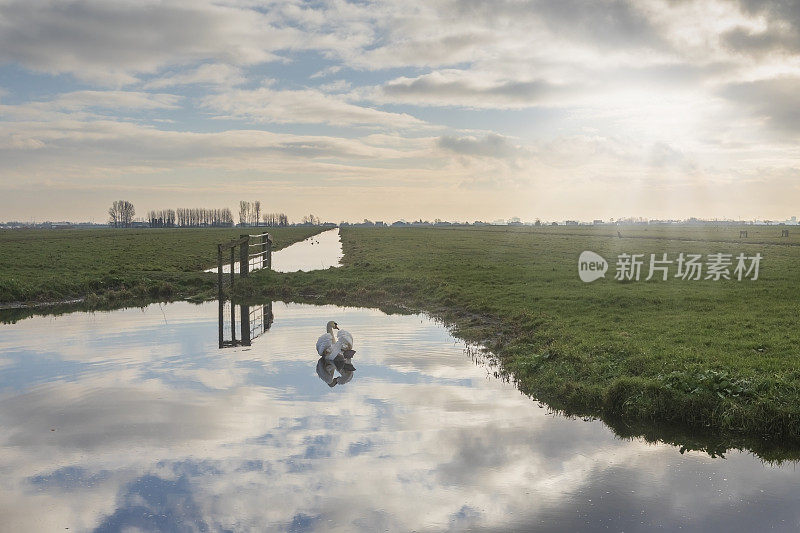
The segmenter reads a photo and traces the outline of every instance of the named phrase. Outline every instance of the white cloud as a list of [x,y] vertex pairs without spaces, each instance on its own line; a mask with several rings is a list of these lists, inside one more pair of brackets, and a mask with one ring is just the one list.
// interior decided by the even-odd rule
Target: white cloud
[[223,64],[204,64],[194,69],[170,74],[163,75],[144,84],[144,89],[153,89],[196,84],[220,86],[236,86],[244,83],[246,79],[241,69],[234,66]]
[[319,89],[327,93],[338,93],[347,92],[351,88],[352,84],[345,80],[340,79],[332,82],[320,85]]
[[[436,183],[436,187],[484,187],[482,196],[459,195],[460,204],[492,205],[488,218],[506,217],[513,205],[536,209],[536,198],[551,198],[539,208],[559,207],[567,217],[575,204],[557,190],[580,194],[580,184],[604,183],[593,195],[640,188],[677,187],[697,212],[710,205],[700,197],[705,181],[753,175],[760,169],[800,169],[800,156],[793,147],[798,131],[793,93],[800,78],[800,56],[796,44],[798,20],[785,3],[738,0],[547,1],[541,0],[368,2],[262,2],[255,0],[201,1],[0,0],[0,64],[21,77],[0,89],[1,186],[9,190],[34,182],[79,187],[113,175],[100,186],[153,191],[156,187],[213,191],[212,173],[223,172],[240,186],[257,190],[260,181],[299,187],[310,180],[336,181],[368,209],[395,209],[394,195],[406,186]],[[436,205],[416,194],[423,218],[442,216]],[[457,212],[453,196],[441,195],[442,209]],[[136,91],[101,91],[104,87],[125,85]],[[67,79],[46,77],[40,73],[67,74]],[[316,190],[308,189],[308,201],[317,201]],[[8,199],[3,212],[18,205]]]
[[557,103],[564,105],[570,101],[570,95],[574,90],[559,86],[545,80],[538,79],[528,80],[493,80],[482,74],[469,71],[446,70],[429,73],[415,78],[399,78],[392,80],[373,90],[364,92],[365,97],[381,102],[402,103],[416,105],[444,107],[455,106],[483,108],[518,108]]
[[443,136],[438,139],[437,143],[440,148],[462,155],[469,156],[500,158],[510,158],[524,154],[525,150],[513,144],[507,139],[501,136],[494,134],[489,134],[482,138],[478,138],[471,136],[463,137]]
[[339,65],[334,65],[318,71],[310,76],[310,79],[320,78],[335,74],[339,72],[343,68]]
[[242,118],[255,122],[284,124],[291,123],[327,124],[341,126],[379,126],[390,129],[403,129],[423,126],[424,122],[408,114],[387,112],[350,103],[344,97],[326,94],[313,89],[291,90],[273,90],[267,86],[253,90],[230,91],[205,97],[202,103],[204,107],[228,117]]
[[289,48],[303,42],[299,31],[286,27],[274,27],[271,18],[257,11],[207,2],[106,2],[98,0],[74,0],[65,2],[55,1],[30,2],[24,1],[7,1],[0,5],[0,61],[16,62],[28,68],[53,73],[71,73],[77,77],[101,84],[114,85],[134,82],[138,73],[154,72],[163,67],[211,59],[237,64],[252,64],[275,60],[274,51]]
[[[83,120],[99,114],[123,114],[127,112],[134,112],[177,109],[183,97],[174,94],[127,91],[100,91],[86,90],[60,94],[51,100],[36,101],[15,105],[0,104],[0,118],[25,121]],[[0,120],[0,129],[5,124]]]

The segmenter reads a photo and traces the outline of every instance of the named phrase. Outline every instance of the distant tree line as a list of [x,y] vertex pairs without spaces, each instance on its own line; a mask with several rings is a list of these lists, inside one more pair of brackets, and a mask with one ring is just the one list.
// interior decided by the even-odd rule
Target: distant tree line
[[279,226],[283,227],[289,225],[288,216],[284,213],[264,213],[262,218],[262,208],[260,200],[252,202],[242,200],[239,204],[239,225],[244,226],[260,226],[262,223],[266,226]]
[[214,209],[198,208],[179,208],[175,210],[170,209],[157,211],[149,211],[148,216],[150,227],[156,228],[177,227],[229,227],[233,225],[233,215],[229,208]]
[[131,227],[135,213],[135,208],[131,202],[124,200],[117,200],[119,201],[114,201],[108,211],[109,215],[109,224],[116,228],[121,227]]
[[176,215],[175,210],[169,209],[158,211],[152,210],[148,212],[148,221],[151,228],[164,228],[175,227],[176,223]]
[[[146,223],[152,228],[195,227],[230,227],[234,225],[233,214],[229,208],[212,209],[200,208],[187,208],[151,210],[147,213],[147,218],[145,222],[140,219],[134,222],[135,210],[133,204],[125,200],[114,201],[108,211],[109,215],[109,224],[115,227],[130,227],[134,225],[142,226]],[[240,201],[239,208],[239,226],[262,226],[285,227],[290,225],[288,217],[284,212],[262,213],[261,202]],[[321,223],[319,218],[310,215],[303,218],[303,224],[310,224],[317,225]]]
[[289,221],[287,215],[284,213],[265,213],[263,216],[263,221],[265,226],[284,227],[289,225]]

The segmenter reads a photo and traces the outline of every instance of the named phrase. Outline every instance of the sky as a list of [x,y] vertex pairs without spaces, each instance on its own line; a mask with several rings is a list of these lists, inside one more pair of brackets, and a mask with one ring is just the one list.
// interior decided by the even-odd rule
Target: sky
[[310,212],[327,221],[442,219],[464,221],[519,217],[524,221],[636,217],[774,219],[800,215],[800,3],[794,0],[507,0],[310,1],[0,0],[0,220],[104,220],[112,200],[132,200],[140,217],[153,208],[229,207],[236,213],[239,200],[260,200],[264,210],[286,212],[294,222]]

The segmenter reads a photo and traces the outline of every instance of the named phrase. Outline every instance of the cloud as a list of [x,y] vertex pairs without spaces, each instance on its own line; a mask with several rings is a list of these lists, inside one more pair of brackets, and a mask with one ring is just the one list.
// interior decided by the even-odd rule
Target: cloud
[[[48,121],[85,119],[102,113],[122,115],[128,112],[136,112],[177,109],[182,101],[182,96],[172,94],[131,91],[105,91],[85,90],[61,94],[49,100],[31,102],[15,105],[0,105],[0,117],[28,121]],[[0,121],[0,129],[4,123]]]
[[725,85],[720,91],[721,95],[730,100],[751,115],[764,122],[766,126],[780,137],[788,141],[795,140],[800,132],[800,108],[797,104],[800,91],[800,77],[780,77]]
[[331,95],[312,89],[292,90],[274,90],[268,87],[263,87],[258,89],[231,91],[203,98],[202,106],[226,117],[242,118],[252,122],[284,124],[288,123],[325,124],[340,126],[379,126],[392,129],[400,129],[423,126],[424,122],[408,114],[387,112],[350,103],[343,96]]
[[656,17],[637,3],[620,0],[599,1],[569,0],[558,2],[538,0],[501,0],[489,3],[472,0],[452,0],[441,2],[414,2],[401,5],[383,4],[362,6],[374,28],[379,29],[373,45],[358,50],[348,49],[336,55],[355,67],[374,69],[412,65],[436,68],[466,63],[488,64],[513,58],[521,65],[532,60],[548,61],[550,52],[580,49],[585,52],[592,49],[606,52],[622,48],[662,49],[669,48]]
[[312,79],[326,77],[337,73],[343,68],[339,65],[334,65],[318,71],[310,76],[309,78]]
[[468,71],[447,70],[434,72],[413,78],[399,78],[389,81],[372,93],[371,97],[379,101],[399,102],[417,105],[438,106],[462,106],[484,108],[504,108],[527,107],[555,101],[557,95],[566,96],[567,90],[545,80],[507,80],[503,81],[485,80]]
[[320,85],[319,89],[327,93],[339,93],[348,92],[352,85],[351,83],[345,80],[340,79],[332,82]]
[[[584,40],[601,47],[664,46],[658,25],[652,20],[642,2],[623,0],[563,0],[556,2],[544,0],[517,1],[507,0],[482,5],[483,14],[492,18],[502,16],[506,20],[524,20],[533,16],[543,21],[553,32],[580,40]],[[465,6],[465,12],[474,17],[474,11],[480,3],[476,0],[464,0],[456,4]]]
[[[420,315],[385,315],[374,310],[275,303],[275,323],[268,337],[246,350],[228,350],[222,358],[215,345],[217,305],[180,303],[94,314],[82,313],[25,320],[4,332],[0,345],[7,358],[16,355],[0,410],[5,429],[0,439],[0,467],[3,471],[0,512],[10,530],[126,528],[173,530],[179,525],[203,524],[208,530],[288,529],[292,526],[336,524],[346,530],[425,530],[458,526],[480,530],[579,529],[590,520],[620,531],[655,524],[699,525],[701,530],[729,530],[748,516],[753,530],[767,513],[777,523],[797,517],[792,499],[760,498],[763,490],[785,493],[797,483],[792,465],[766,467],[748,454],[733,451],[725,462],[691,452],[681,455],[674,446],[618,438],[601,423],[567,419],[538,408],[511,384],[487,378],[487,367],[475,364],[442,326]],[[360,364],[355,380],[331,391],[313,373],[313,360],[299,352],[333,311],[358,335]],[[232,373],[231,382],[207,388],[197,371]],[[732,498],[741,503],[742,513],[727,513]],[[665,504],[653,508],[655,498]]]
[[240,85],[246,81],[244,74],[240,68],[224,64],[204,64],[194,69],[161,76],[148,82],[142,86],[146,89],[152,89],[196,84],[222,86],[235,86]]
[[106,85],[115,85],[135,82],[137,73],[155,72],[163,67],[207,60],[216,60],[242,65],[267,62],[276,59],[274,52],[302,42],[299,32],[293,28],[273,26],[270,18],[259,11],[204,2],[149,2],[85,0],[28,2],[13,1],[0,3],[0,62],[15,62],[27,68],[52,73],[70,73],[79,78]]
[[[105,120],[81,121],[72,120],[49,124],[45,122],[15,123],[11,126],[0,124],[0,139],[6,134],[42,143],[50,149],[52,156],[67,157],[71,151],[78,151],[85,158],[96,158],[99,164],[109,164],[116,160],[121,167],[134,164],[138,161],[147,161],[154,165],[191,163],[217,157],[236,158],[273,152],[282,153],[294,156],[315,157],[363,158],[388,156],[392,151],[386,148],[373,148],[362,142],[334,137],[281,134],[252,130],[238,130],[210,133],[199,133],[167,131],[126,122],[117,122]],[[0,143],[0,149],[7,148]]]
[[510,143],[506,138],[496,134],[489,134],[482,138],[471,137],[465,137],[443,136],[438,139],[437,144],[442,149],[461,155],[481,157],[500,158],[509,158],[518,156],[526,152],[520,148]]
[[90,108],[119,109],[174,109],[181,100],[181,96],[171,94],[128,91],[97,91],[87,90],[62,94],[45,105],[55,109],[76,110]]
[[[798,77],[798,15],[791,2],[736,0],[565,0],[559,3],[540,0],[459,0],[392,2],[204,0],[193,1],[0,0],[0,69],[9,76],[0,94],[0,159],[5,191],[36,185],[85,188],[122,187],[126,190],[214,190],[219,172],[243,189],[256,190],[260,182],[300,187],[312,180],[337,182],[372,212],[352,216],[387,217],[380,211],[398,209],[392,197],[411,183],[455,188],[460,184],[490,184],[493,197],[480,196],[480,206],[492,205],[488,218],[507,218],[509,208],[575,210],[570,198],[532,205],[544,195],[531,184],[548,182],[552,196],[562,187],[575,196],[579,182],[605,184],[591,194],[630,189],[634,179],[644,188],[694,179],[675,196],[674,208],[703,212],[709,203],[699,200],[703,183],[741,171],[750,176],[764,168],[798,168],[797,155],[785,147],[796,140],[797,107],[791,97]],[[396,216],[441,217],[450,206],[431,202],[421,211]],[[38,208],[7,198],[2,211],[26,214]],[[627,197],[628,204],[645,205],[643,195]],[[477,200],[465,194],[461,205]]]
[[731,0],[733,4],[740,8],[746,14],[755,18],[763,18],[766,23],[758,25],[754,28],[739,26],[725,33],[722,37],[724,43],[735,51],[750,54],[757,56],[772,52],[794,55],[800,54],[800,11],[795,2],[788,0]]

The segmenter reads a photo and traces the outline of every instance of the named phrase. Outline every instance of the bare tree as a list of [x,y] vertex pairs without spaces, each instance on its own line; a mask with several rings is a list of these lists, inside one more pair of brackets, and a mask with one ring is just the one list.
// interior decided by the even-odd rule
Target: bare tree
[[263,221],[266,226],[270,226],[274,227],[279,226],[284,227],[289,225],[288,216],[284,213],[265,213],[263,216]]
[[256,226],[258,226],[260,222],[261,204],[260,200],[259,202],[257,199],[254,203],[253,212],[254,210],[254,221]]
[[151,227],[174,227],[176,224],[181,227],[226,227],[233,226],[233,217],[230,208],[217,209],[195,208],[179,208],[175,210],[150,211],[150,223]]
[[250,208],[249,202],[242,200],[239,204],[239,224],[243,226],[248,222],[248,215]]
[[130,227],[135,215],[135,208],[131,202],[124,200],[117,200],[119,201],[114,201],[108,211],[109,215],[109,223],[116,227]]
[[109,224],[114,226],[116,228],[119,224],[119,214],[117,208],[118,201],[113,201],[112,206],[108,209],[109,217]]
[[131,227],[135,214],[135,209],[132,203],[128,201],[122,201],[122,220],[124,227]]

